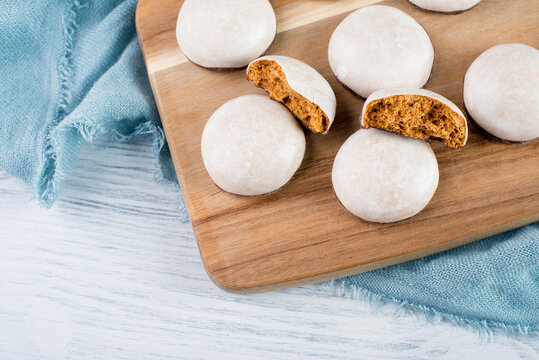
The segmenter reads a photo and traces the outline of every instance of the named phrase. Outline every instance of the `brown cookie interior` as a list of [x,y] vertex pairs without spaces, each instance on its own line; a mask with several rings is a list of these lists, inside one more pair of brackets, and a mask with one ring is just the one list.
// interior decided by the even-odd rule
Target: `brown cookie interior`
[[467,135],[465,119],[454,111],[447,105],[435,99],[420,95],[393,95],[369,102],[362,121],[364,126],[382,129],[414,138],[423,139],[433,138],[440,139],[448,146],[460,149],[465,143]]
[[281,67],[277,62],[270,60],[259,60],[249,66],[247,77],[255,85],[264,89],[268,92],[271,99],[281,102],[307,127],[312,131],[316,133],[323,133],[327,131],[329,124],[329,119],[323,110],[316,104],[311,102],[306,98],[295,91],[289,85],[285,74]]

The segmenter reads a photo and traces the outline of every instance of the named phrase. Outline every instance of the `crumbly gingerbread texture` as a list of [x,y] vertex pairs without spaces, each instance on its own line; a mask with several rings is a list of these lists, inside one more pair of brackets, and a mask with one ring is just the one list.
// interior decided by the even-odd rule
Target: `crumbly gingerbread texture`
[[257,86],[263,88],[268,92],[271,99],[278,101],[285,105],[303,124],[313,132],[318,133],[325,133],[329,125],[329,120],[326,114],[318,105],[311,102],[306,98],[292,89],[288,83],[286,76],[281,67],[277,62],[270,60],[259,60],[249,67],[247,76],[249,80]]
[[466,119],[458,114],[445,104],[435,99],[420,95],[393,95],[370,102],[363,116],[363,126],[367,127],[373,127],[419,139],[440,139],[448,146],[455,148],[461,148],[466,142]]

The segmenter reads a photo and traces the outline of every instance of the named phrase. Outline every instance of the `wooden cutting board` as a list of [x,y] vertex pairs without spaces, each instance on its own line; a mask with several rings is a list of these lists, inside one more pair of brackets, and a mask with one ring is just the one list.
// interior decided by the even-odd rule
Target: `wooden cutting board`
[[410,219],[390,224],[378,224],[365,222],[349,214],[336,199],[331,185],[331,172],[334,156],[345,139],[360,128],[358,120],[363,102],[346,91],[335,80],[327,61],[327,46],[333,30],[348,13],[360,7],[376,3],[394,6],[409,14],[427,29],[436,50],[436,59],[429,89],[442,94],[462,107],[462,79],[471,62],[487,48],[500,43],[517,42],[539,47],[539,0],[483,0],[474,10],[458,15],[446,15],[422,11],[403,0],[376,1],[372,0],[272,0],[278,19],[278,35],[269,53],[292,56],[310,64],[330,81],[338,100],[336,120],[327,136],[306,132],[307,147],[304,161],[298,172],[284,189],[272,195],[260,197],[242,197],[229,194],[215,187],[204,167],[200,152],[200,137],[207,119],[224,102],[240,95],[265,92],[247,81],[244,71],[218,73],[198,67],[188,62],[177,45],[175,31],[177,15],[183,0],[141,0],[137,10],[137,28],[151,83],[205,268],[214,282],[225,290],[245,293],[271,290],[341,277],[390,265],[442,251],[539,220],[539,141],[514,146],[491,143],[471,124],[468,144],[461,150],[452,150],[435,141],[431,145],[439,161],[440,177],[439,186],[430,204],[419,214]]

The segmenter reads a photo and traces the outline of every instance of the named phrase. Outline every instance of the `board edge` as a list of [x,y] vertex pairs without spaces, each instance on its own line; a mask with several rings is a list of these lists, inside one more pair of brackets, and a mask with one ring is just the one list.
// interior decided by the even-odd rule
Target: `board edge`
[[253,294],[279,290],[332,280],[339,278],[358,274],[414,260],[469,244],[482,239],[508,231],[539,221],[539,213],[529,217],[511,222],[465,237],[417,251],[394,257],[374,262],[327,273],[276,283],[258,286],[243,286],[236,284],[230,282],[230,278],[223,279],[218,276],[207,267],[206,262],[202,261],[207,274],[215,285],[226,292],[241,294]]

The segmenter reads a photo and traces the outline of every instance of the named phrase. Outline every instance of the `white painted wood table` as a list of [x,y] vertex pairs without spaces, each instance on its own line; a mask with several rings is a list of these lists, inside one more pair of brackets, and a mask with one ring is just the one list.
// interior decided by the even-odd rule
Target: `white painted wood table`
[[171,186],[155,184],[153,178],[155,161],[148,143],[117,144],[101,141],[94,145],[88,145],[82,152],[54,207],[47,211],[40,209],[31,198],[31,190],[20,181],[0,170],[0,359],[367,359],[538,359],[539,337],[509,337],[497,331],[489,341],[473,330],[456,327],[443,322],[429,323],[420,316],[406,312],[395,317],[395,306],[387,305],[378,310],[363,301],[342,297],[334,290],[314,285],[270,293],[251,295],[235,295],[220,290],[208,279],[202,266],[190,224],[181,222],[177,205],[178,193]]

